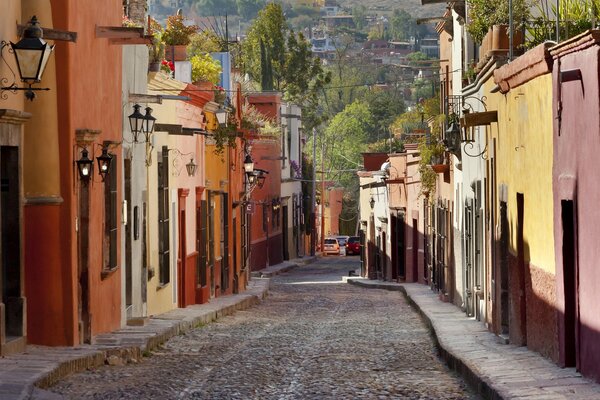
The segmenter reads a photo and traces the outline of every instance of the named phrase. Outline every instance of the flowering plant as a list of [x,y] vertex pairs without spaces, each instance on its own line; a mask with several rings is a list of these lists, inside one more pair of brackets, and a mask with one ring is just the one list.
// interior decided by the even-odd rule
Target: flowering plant
[[161,63],[161,71],[166,73],[170,75],[173,73],[175,69],[173,61],[168,61],[163,59]]
[[166,28],[162,36],[162,39],[166,45],[188,45],[191,40],[190,36],[198,31],[199,27],[195,25],[185,25],[183,15],[178,14],[167,17],[167,21]]

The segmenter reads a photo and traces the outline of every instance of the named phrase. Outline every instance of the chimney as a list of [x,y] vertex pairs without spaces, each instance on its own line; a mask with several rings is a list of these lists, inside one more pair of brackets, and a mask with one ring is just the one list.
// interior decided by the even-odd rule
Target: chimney
[[146,25],[147,0],[123,0],[124,10],[129,19],[138,24],[142,26]]

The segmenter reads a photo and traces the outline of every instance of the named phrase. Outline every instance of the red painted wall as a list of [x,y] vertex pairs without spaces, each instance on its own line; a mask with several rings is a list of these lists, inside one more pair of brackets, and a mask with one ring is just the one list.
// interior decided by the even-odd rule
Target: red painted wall
[[[564,313],[565,305],[565,292],[564,282],[567,260],[563,260],[563,241],[562,200],[572,200],[575,205],[576,231],[576,269],[578,273],[577,304],[579,315],[579,330],[577,334],[577,346],[580,350],[579,369],[585,375],[600,382],[600,314],[597,309],[600,298],[600,271],[597,266],[600,255],[598,240],[600,236],[600,214],[597,209],[600,202],[600,188],[598,184],[598,154],[600,154],[599,85],[599,60],[600,46],[588,36],[588,43],[579,46],[578,51],[560,53],[560,65],[556,58],[559,51],[569,44],[564,42],[559,49],[551,52],[555,58],[553,72],[554,100],[554,165],[553,169],[556,272],[556,290],[557,298],[559,359],[563,362],[568,351],[565,345],[565,332],[569,330],[565,323]],[[580,69],[583,79],[563,83],[559,87],[558,72],[571,69]],[[562,101],[562,114],[559,122],[557,110],[560,101]]]
[[[279,140],[271,138],[258,138],[250,141],[255,168],[263,169],[269,172],[262,188],[256,188],[251,195],[251,202],[255,211],[251,214],[251,235],[250,239],[251,247],[251,270],[261,269],[268,265],[273,265],[283,261],[283,249],[280,239],[278,243],[273,239],[282,234],[282,215],[280,219],[280,225],[274,227],[272,222],[273,216],[273,201],[281,198],[281,160],[277,159],[280,153]],[[265,231],[263,221],[265,213],[267,218]],[[282,213],[282,207],[278,211]],[[270,254],[268,260],[266,254]]]

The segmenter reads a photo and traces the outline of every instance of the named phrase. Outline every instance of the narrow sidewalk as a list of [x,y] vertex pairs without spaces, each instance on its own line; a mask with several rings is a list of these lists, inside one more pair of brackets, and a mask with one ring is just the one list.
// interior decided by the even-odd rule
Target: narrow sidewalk
[[561,368],[547,359],[525,347],[503,344],[497,336],[489,332],[482,323],[466,316],[459,308],[452,304],[442,302],[427,286],[414,283],[404,284],[369,280],[364,278],[343,277],[345,281],[352,284],[370,288],[400,291],[405,294],[411,304],[415,306],[429,324],[438,343],[441,356],[451,368],[460,373],[484,398],[495,399],[555,399],[584,400],[600,399],[600,385],[582,377],[574,368]]
[[298,267],[312,263],[318,259],[319,255],[318,254],[314,256],[305,256],[301,258],[297,258],[274,265],[270,266],[258,271],[252,272],[252,277],[270,278],[277,275],[291,270]]
[[73,347],[51,347],[28,345],[25,353],[11,355],[0,358],[0,400],[28,399],[45,400],[62,399],[62,396],[43,390],[66,376],[105,364],[118,365],[129,363],[136,363],[147,353],[174,336],[186,332],[224,316],[232,314],[236,311],[249,308],[259,303],[267,296],[270,279],[253,278],[243,293],[214,298],[209,303],[189,306],[184,309],[179,308],[150,318],[147,324],[142,326],[127,326],[113,332],[96,336],[93,344]]

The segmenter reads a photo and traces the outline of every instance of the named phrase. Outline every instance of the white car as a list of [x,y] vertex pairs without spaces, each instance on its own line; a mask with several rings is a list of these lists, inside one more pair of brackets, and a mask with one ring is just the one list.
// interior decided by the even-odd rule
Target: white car
[[325,239],[324,240],[324,248],[323,250],[324,254],[332,254],[339,255],[340,253],[340,246],[338,240],[335,238],[327,238]]

